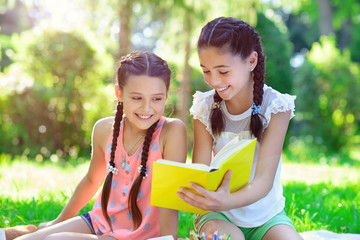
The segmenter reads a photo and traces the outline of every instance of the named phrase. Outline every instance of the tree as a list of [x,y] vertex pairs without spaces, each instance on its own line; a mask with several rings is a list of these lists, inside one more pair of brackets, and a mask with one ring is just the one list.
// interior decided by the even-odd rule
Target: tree
[[333,7],[331,3],[331,0],[318,0],[318,2],[319,8],[318,6],[319,12],[319,24],[320,36],[325,35],[332,35],[334,34],[333,23]]
[[130,39],[132,27],[131,29],[131,23],[133,10],[132,10],[134,2],[133,0],[121,0],[119,6],[118,10],[119,12],[120,27],[119,36],[119,46],[118,57],[124,56],[128,54],[130,50],[131,44]]

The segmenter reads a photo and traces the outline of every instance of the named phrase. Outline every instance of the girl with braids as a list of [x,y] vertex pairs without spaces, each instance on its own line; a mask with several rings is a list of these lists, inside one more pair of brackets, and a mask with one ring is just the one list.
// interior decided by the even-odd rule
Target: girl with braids
[[261,240],[301,239],[300,235],[295,231],[292,221],[285,215],[284,208],[285,201],[280,180],[282,146],[289,122],[293,116],[295,96],[280,93],[264,84],[265,60],[258,34],[250,25],[237,19],[220,17],[211,21],[202,29],[198,42],[198,54],[205,81],[213,90],[206,92],[196,92],[190,111],[194,119],[194,139],[193,162],[210,164],[213,156],[228,142],[235,136],[250,139],[257,138],[257,144],[249,183],[234,193],[229,193],[229,184],[231,176],[231,171],[226,173],[222,183],[216,191],[209,191],[195,184],[190,184],[197,194],[185,188],[181,188],[178,194],[185,202],[202,209],[212,211],[204,215],[197,215],[194,222],[196,230],[207,235],[216,230],[230,234],[232,239]]
[[[169,90],[171,72],[166,62],[154,54],[147,52],[134,52],[122,58],[117,74],[117,84],[114,91],[118,101],[115,118],[111,117],[99,120],[94,126],[92,138],[92,155],[89,170],[77,187],[69,202],[57,218],[50,222],[42,224],[39,231],[22,237],[18,239],[45,239],[50,240],[63,239],[123,239],[132,240],[153,238],[162,235],[173,235],[176,240],[177,234],[178,216],[177,211],[150,206],[150,196],[153,162],[160,158],[164,158],[180,162],[185,162],[187,153],[186,130],[185,126],[180,120],[167,118],[163,116],[164,109]],[[101,194],[97,198],[92,210],[84,215],[75,217],[78,212],[94,195],[101,186],[106,176]]]

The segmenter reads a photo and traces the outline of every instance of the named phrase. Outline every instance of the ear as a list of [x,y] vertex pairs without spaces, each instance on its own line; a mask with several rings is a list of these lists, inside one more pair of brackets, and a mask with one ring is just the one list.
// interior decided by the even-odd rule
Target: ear
[[115,87],[115,92],[116,98],[119,100],[117,101],[123,102],[123,93],[120,87],[116,84]]
[[253,71],[257,64],[258,60],[258,53],[255,51],[253,51],[249,56],[249,71]]

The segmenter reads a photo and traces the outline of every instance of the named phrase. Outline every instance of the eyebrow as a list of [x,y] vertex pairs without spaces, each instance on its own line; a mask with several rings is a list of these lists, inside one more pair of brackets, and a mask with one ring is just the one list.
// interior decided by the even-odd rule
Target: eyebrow
[[[136,94],[145,95],[143,93],[135,92],[131,92],[128,94]],[[156,93],[154,94],[150,94],[153,95],[167,95],[164,93]]]
[[[213,67],[214,69],[219,68],[225,67],[229,67],[231,66],[223,65],[218,65]],[[206,67],[204,65],[200,64],[201,67]]]

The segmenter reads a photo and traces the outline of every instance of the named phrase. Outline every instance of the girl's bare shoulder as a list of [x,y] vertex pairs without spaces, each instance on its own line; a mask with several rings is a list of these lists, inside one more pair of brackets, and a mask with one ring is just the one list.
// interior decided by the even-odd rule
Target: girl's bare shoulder
[[187,137],[186,126],[181,120],[174,118],[167,118],[164,125],[163,129],[161,133],[164,136],[160,140],[161,144],[163,157],[166,159],[179,162],[186,162],[187,146]]
[[165,123],[163,129],[166,132],[171,134],[171,133],[179,131],[186,131],[186,127],[184,123],[184,122],[179,119],[175,118],[166,118]]
[[185,138],[185,141],[187,136],[186,130],[186,126],[182,120],[175,118],[166,118],[160,138],[162,139],[162,142],[166,143],[166,142],[175,140],[176,139],[180,141],[184,141]]
[[93,137],[92,135],[93,141],[94,143],[95,141],[102,145],[106,144],[110,135],[112,132],[114,120],[114,117],[107,117],[99,120],[94,124],[93,133]]

